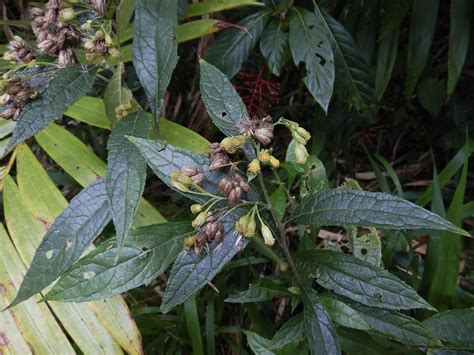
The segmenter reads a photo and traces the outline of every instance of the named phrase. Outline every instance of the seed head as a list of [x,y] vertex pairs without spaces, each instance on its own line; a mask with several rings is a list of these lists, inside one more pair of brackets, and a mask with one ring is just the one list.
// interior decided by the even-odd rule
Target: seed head
[[254,132],[253,136],[259,141],[263,144],[266,145],[270,143],[273,137],[273,126],[271,126],[267,127],[257,128]]
[[226,152],[230,154],[234,154],[237,150],[241,148],[246,141],[247,137],[243,135],[239,135],[237,136],[233,136],[224,138],[221,142],[220,145]]

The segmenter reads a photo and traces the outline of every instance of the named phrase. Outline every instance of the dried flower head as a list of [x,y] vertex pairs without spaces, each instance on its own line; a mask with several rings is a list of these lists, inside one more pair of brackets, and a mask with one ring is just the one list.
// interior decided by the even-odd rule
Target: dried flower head
[[26,41],[19,36],[15,36],[13,40],[9,42],[7,58],[6,58],[4,54],[4,59],[7,59],[9,55],[17,61],[23,63],[28,63],[35,59],[35,54],[32,49]]
[[204,230],[205,235],[207,236],[207,240],[209,241],[214,240],[218,243],[222,240],[223,232],[224,230],[223,225],[218,219],[218,218],[211,213],[209,213],[206,219],[206,224]]
[[198,234],[195,240],[194,246],[194,250],[196,254],[196,255],[200,255],[201,252],[207,242],[207,237],[203,234]]
[[273,137],[273,132],[274,128],[272,122],[272,118],[269,116],[267,116],[262,119],[256,118],[251,119],[245,116],[237,125],[239,129],[239,133],[243,135],[252,137],[256,139],[265,145],[269,144]]
[[239,175],[235,175],[233,178],[227,177],[222,178],[219,183],[219,189],[224,196],[228,198],[228,202],[230,206],[235,205],[240,199],[242,192],[250,192],[251,189],[249,184]]
[[181,168],[181,172],[186,176],[190,177],[193,183],[197,185],[199,185],[204,179],[204,174],[202,169],[197,167],[189,166],[185,166]]
[[211,163],[209,169],[211,171],[220,169],[223,167],[228,165],[230,161],[230,159],[226,151],[221,147],[219,143],[211,143],[210,146],[211,151],[210,160]]
[[90,0],[91,7],[93,8],[97,16],[102,17],[104,17],[106,13],[107,8],[106,5],[106,1],[104,0]]

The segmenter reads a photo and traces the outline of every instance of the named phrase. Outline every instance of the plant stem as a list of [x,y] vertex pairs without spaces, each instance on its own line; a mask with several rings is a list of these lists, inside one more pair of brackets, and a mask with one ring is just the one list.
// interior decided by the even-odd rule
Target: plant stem
[[302,281],[301,283],[300,277],[297,271],[296,267],[290,254],[286,238],[286,235],[284,225],[280,222],[278,217],[275,213],[275,211],[272,206],[270,198],[264,182],[263,176],[261,172],[259,172],[258,175],[259,182],[261,186],[267,206],[267,208],[271,214],[276,224],[277,224],[280,236],[279,237],[280,243],[282,247],[284,255],[287,260],[289,265],[299,284],[302,286]]

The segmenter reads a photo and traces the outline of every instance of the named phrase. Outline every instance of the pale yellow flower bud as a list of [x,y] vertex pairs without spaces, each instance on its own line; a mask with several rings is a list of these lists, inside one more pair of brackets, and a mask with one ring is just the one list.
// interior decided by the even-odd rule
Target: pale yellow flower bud
[[271,156],[268,149],[263,149],[258,152],[257,157],[259,161],[265,164],[269,163]]
[[261,229],[261,233],[266,245],[273,246],[275,242],[275,238],[274,238],[272,233],[270,229],[267,225],[263,224],[262,223]]
[[203,207],[201,204],[195,204],[191,205],[190,209],[193,214],[196,214],[201,212]]
[[208,214],[209,213],[205,211],[200,213],[199,213],[196,218],[192,221],[192,225],[195,229],[199,229],[206,221],[206,219]]
[[247,171],[252,174],[256,174],[261,171],[260,163],[257,158],[251,161],[251,162],[248,166],[248,167]]
[[272,156],[271,156],[269,161],[269,165],[273,168],[275,168],[275,169],[279,167],[280,163],[280,161],[276,158]]
[[297,143],[296,143],[295,147],[295,151],[296,163],[301,164],[305,164],[309,156],[309,155],[306,148],[303,144]]

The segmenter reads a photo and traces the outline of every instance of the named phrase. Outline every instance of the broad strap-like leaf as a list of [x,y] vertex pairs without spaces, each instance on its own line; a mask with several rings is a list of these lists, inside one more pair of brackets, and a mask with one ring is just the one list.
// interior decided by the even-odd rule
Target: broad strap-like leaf
[[77,196],[73,198],[68,206],[58,217],[50,228],[37,249],[17,296],[10,306],[11,307],[29,298],[43,289],[56,279],[76,261],[80,258],[82,254],[92,243],[96,237],[100,234],[111,218],[105,188],[104,180],[98,180],[80,192]]
[[96,70],[95,66],[77,66],[73,65],[57,70],[50,80],[46,89],[38,98],[27,103],[19,116],[17,125],[8,144],[7,151],[29,138],[47,126],[52,121],[58,118],[77,100],[89,91],[94,81]]
[[211,13],[218,12],[245,6],[261,6],[265,5],[260,1],[246,0],[221,0],[219,1],[210,1],[188,4],[185,11],[183,17],[193,17]]
[[265,29],[262,34],[260,42],[260,50],[266,60],[268,66],[273,74],[279,76],[281,70],[288,60],[289,58],[289,51],[288,53],[289,46],[288,33],[283,32],[283,21],[279,20],[272,20]]
[[114,237],[106,241],[93,251],[81,259],[62,275],[51,291],[43,299],[52,300],[66,302],[81,302],[95,299],[106,298],[116,295],[142,285],[148,285],[167,269],[183,249],[183,239],[193,230],[189,222],[180,222],[176,223],[167,223],[142,227],[131,231],[120,253],[120,257],[115,261],[118,252],[117,241]]
[[350,305],[336,298],[325,295],[318,295],[323,305],[333,322],[341,325],[348,328],[363,330],[370,330],[369,326],[360,313],[360,312]]
[[209,246],[209,250],[203,249],[200,255],[196,255],[194,251],[183,251],[176,260],[171,270],[161,306],[161,310],[166,313],[176,306],[184,302],[190,296],[194,294],[198,291],[214,278],[222,269],[237,253],[245,248],[249,241],[235,231],[234,226],[236,221],[240,216],[238,212],[233,212],[222,220],[224,226],[223,241],[216,246],[212,242]]
[[230,79],[240,71],[242,65],[248,57],[257,43],[269,17],[270,11],[263,10],[253,13],[238,23],[239,27],[246,28],[247,32],[237,28],[227,30],[219,35],[216,40],[207,50],[204,59],[222,70]]
[[388,229],[428,229],[448,231],[468,236],[468,233],[437,215],[401,198],[387,194],[347,189],[333,189],[335,190],[322,191],[306,198],[296,208],[287,222],[324,226],[343,226],[374,227]]
[[231,303],[242,303],[259,302],[273,299],[278,297],[279,298],[291,296],[291,294],[286,288],[271,280],[264,278],[250,285],[249,289],[241,291],[229,296],[225,301]]
[[[381,100],[391,78],[392,73],[397,55],[399,42],[399,30],[398,28],[388,35],[380,42],[378,51],[377,60],[376,72],[375,87],[375,94],[378,101]],[[390,1],[394,3],[396,2]]]
[[219,69],[203,60],[200,60],[200,88],[203,101],[208,112],[213,122],[225,135],[230,136],[239,135],[239,130],[236,125],[244,118],[248,117],[247,109],[245,105],[228,78]]
[[411,15],[409,39],[407,57],[407,71],[405,83],[405,97],[409,98],[415,90],[418,81],[425,67],[429,57],[430,50],[435,32],[440,0],[414,0]]
[[372,329],[389,338],[404,344],[415,346],[431,347],[432,346],[437,347],[442,345],[429,328],[417,320],[402,313],[392,310],[386,310],[378,308],[369,307],[353,303],[352,306],[359,311],[362,316]]
[[315,6],[315,14],[318,20],[317,26],[321,26],[327,34],[333,48],[336,67],[335,92],[340,95],[348,101],[349,105],[353,106],[362,116],[371,117],[374,115],[376,108],[375,98],[371,84],[371,77],[369,73],[368,66],[356,43],[348,31],[342,25],[329,15]]
[[314,98],[323,109],[327,113],[334,86],[335,72],[334,57],[329,38],[323,27],[319,26],[318,20],[315,14],[303,8],[294,8],[290,20],[289,44],[295,65],[299,65],[302,61],[305,63],[307,74],[303,81]]
[[330,318],[316,292],[311,289],[304,290],[303,300],[304,308],[304,319],[305,327],[311,354],[316,355],[333,355],[342,353],[340,347],[334,327]]
[[116,112],[116,108],[121,105],[128,103],[133,99],[133,95],[131,91],[125,86],[124,87],[123,78],[124,66],[122,62],[119,62],[116,66],[114,70],[113,74],[108,83],[104,92],[103,97],[103,101],[105,105],[106,114],[111,126],[113,126],[118,120]]
[[296,265],[309,277],[315,278],[317,282],[326,288],[332,290],[336,293],[347,297],[353,300],[369,306],[391,309],[407,309],[418,308],[433,309],[430,305],[405,283],[387,271],[351,256],[338,251],[322,250],[312,250],[295,253]]
[[268,349],[272,350],[277,350],[281,349],[303,337],[305,330],[305,325],[303,317],[303,313],[301,313],[291,318],[281,326],[279,330],[275,334],[271,340],[268,344]]
[[396,1],[390,0],[383,0],[382,3],[380,21],[380,25],[379,42],[381,42],[389,35],[394,33],[399,27],[409,12],[413,0],[400,0]]
[[133,49],[133,63],[141,83],[144,88],[156,120],[158,120],[166,89],[171,79],[172,73],[178,61],[176,33],[177,21],[177,0],[137,0],[134,24]]
[[474,348],[474,337],[472,336],[474,333],[474,308],[468,309],[455,309],[443,312],[430,317],[423,322],[438,338],[451,345],[456,347],[465,348],[473,350]]
[[448,95],[453,93],[462,70],[466,57],[469,45],[470,32],[473,3],[471,0],[456,0],[451,3],[450,26],[449,45],[448,68],[448,76],[447,91]]
[[139,111],[131,114],[118,122],[113,128],[108,143],[107,171],[105,181],[107,195],[117,235],[117,241],[119,245],[118,252],[123,244],[132,225],[145,184],[146,176],[146,162],[139,150],[127,137],[132,136],[146,138],[151,128],[151,122],[143,111]]

